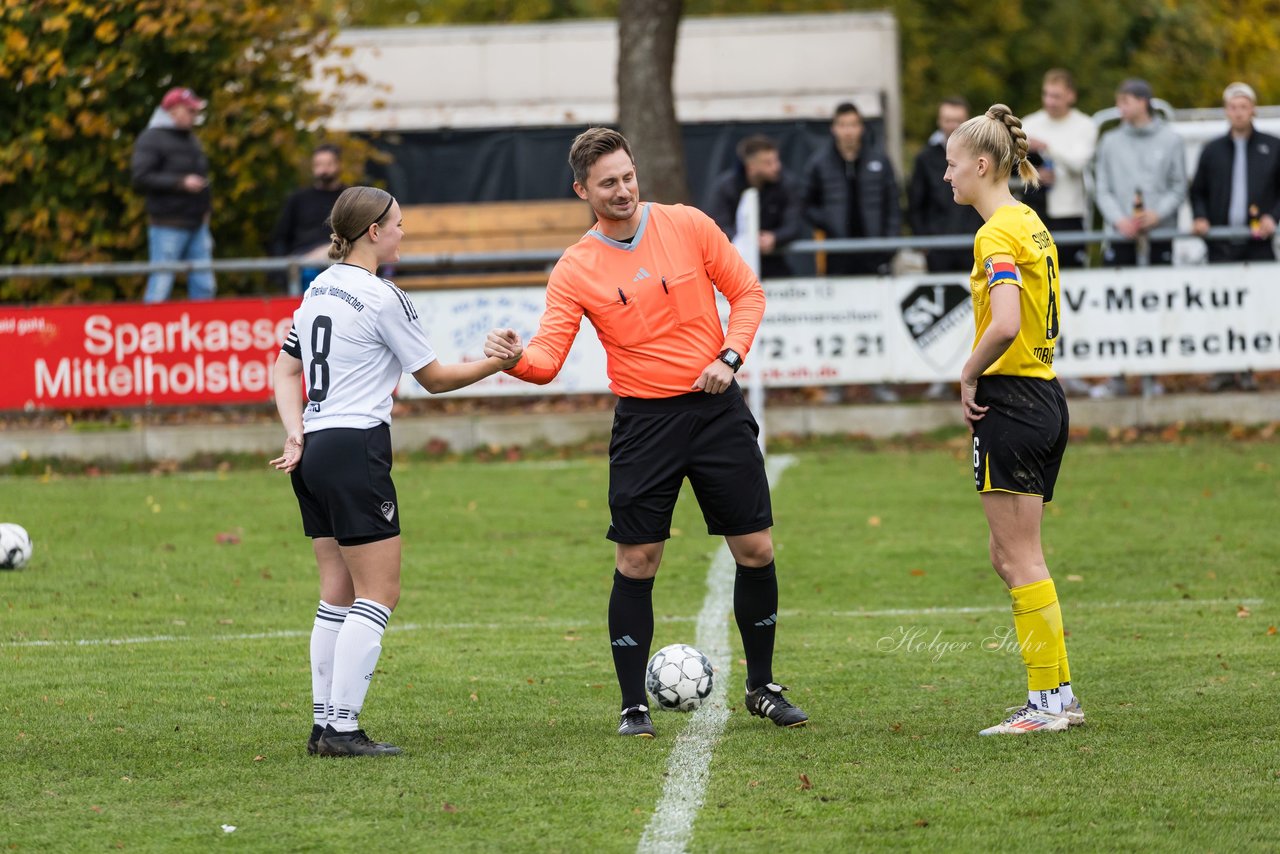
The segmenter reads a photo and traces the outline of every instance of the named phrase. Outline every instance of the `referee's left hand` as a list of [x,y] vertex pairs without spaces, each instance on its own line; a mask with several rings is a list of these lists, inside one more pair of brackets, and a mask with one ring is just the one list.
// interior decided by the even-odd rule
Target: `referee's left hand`
[[718,359],[708,365],[691,387],[694,391],[702,391],[708,394],[720,394],[729,388],[734,378],[734,371],[724,362]]

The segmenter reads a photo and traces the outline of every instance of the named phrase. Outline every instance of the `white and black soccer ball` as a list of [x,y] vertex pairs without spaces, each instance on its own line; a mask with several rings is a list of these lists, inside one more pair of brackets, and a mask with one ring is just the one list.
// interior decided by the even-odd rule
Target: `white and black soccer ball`
[[9,570],[18,569],[26,565],[32,556],[33,545],[30,537],[26,530],[17,524],[9,523],[0,523],[0,570]]
[[691,711],[700,707],[711,693],[713,681],[713,668],[708,658],[696,649],[686,644],[674,644],[661,648],[649,661],[646,670],[646,688],[658,708],[675,711]]

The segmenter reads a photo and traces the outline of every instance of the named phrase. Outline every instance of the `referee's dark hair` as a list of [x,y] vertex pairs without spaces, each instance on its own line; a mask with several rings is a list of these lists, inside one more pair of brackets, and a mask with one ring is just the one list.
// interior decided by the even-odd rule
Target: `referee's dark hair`
[[576,182],[585,187],[589,170],[599,158],[623,149],[634,164],[634,158],[626,138],[617,131],[604,127],[592,127],[578,135],[572,144],[569,155],[569,162]]
[[327,252],[330,259],[338,261],[344,260],[351,250],[353,244],[367,233],[369,228],[375,224],[384,224],[394,200],[390,193],[379,188],[364,186],[346,188],[336,200],[329,218],[332,244]]

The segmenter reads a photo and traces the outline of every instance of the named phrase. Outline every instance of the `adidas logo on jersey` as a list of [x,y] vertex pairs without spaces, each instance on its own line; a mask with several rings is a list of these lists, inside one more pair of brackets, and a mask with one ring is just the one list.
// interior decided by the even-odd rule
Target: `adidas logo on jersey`
[[632,282],[638,282],[651,276],[651,275],[645,268],[641,267],[633,278]]

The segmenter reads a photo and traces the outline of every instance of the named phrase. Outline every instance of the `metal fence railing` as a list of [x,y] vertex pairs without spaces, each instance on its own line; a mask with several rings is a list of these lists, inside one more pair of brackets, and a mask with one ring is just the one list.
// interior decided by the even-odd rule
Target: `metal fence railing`
[[[49,264],[0,266],[0,279],[105,278],[149,274],[153,272],[189,273],[198,270],[211,270],[216,273],[249,272],[286,273],[290,294],[301,294],[301,270],[318,266],[317,262],[300,257],[270,258],[217,259],[200,262],[159,262],[137,261],[72,264]],[[855,238],[795,241],[784,248],[787,254],[844,254],[939,248],[969,248],[974,244],[972,235],[933,235],[889,238]],[[556,262],[562,253],[556,250],[523,250],[507,252],[441,253],[406,255],[395,264],[397,270],[446,270],[504,266],[548,267]],[[1133,243],[1113,233],[1101,231],[1056,232],[1053,236],[1056,243],[1069,246],[1102,243]],[[1251,238],[1248,227],[1212,227],[1205,238],[1244,240]],[[1169,229],[1151,232],[1147,239],[1156,241],[1202,237],[1191,233]]]

